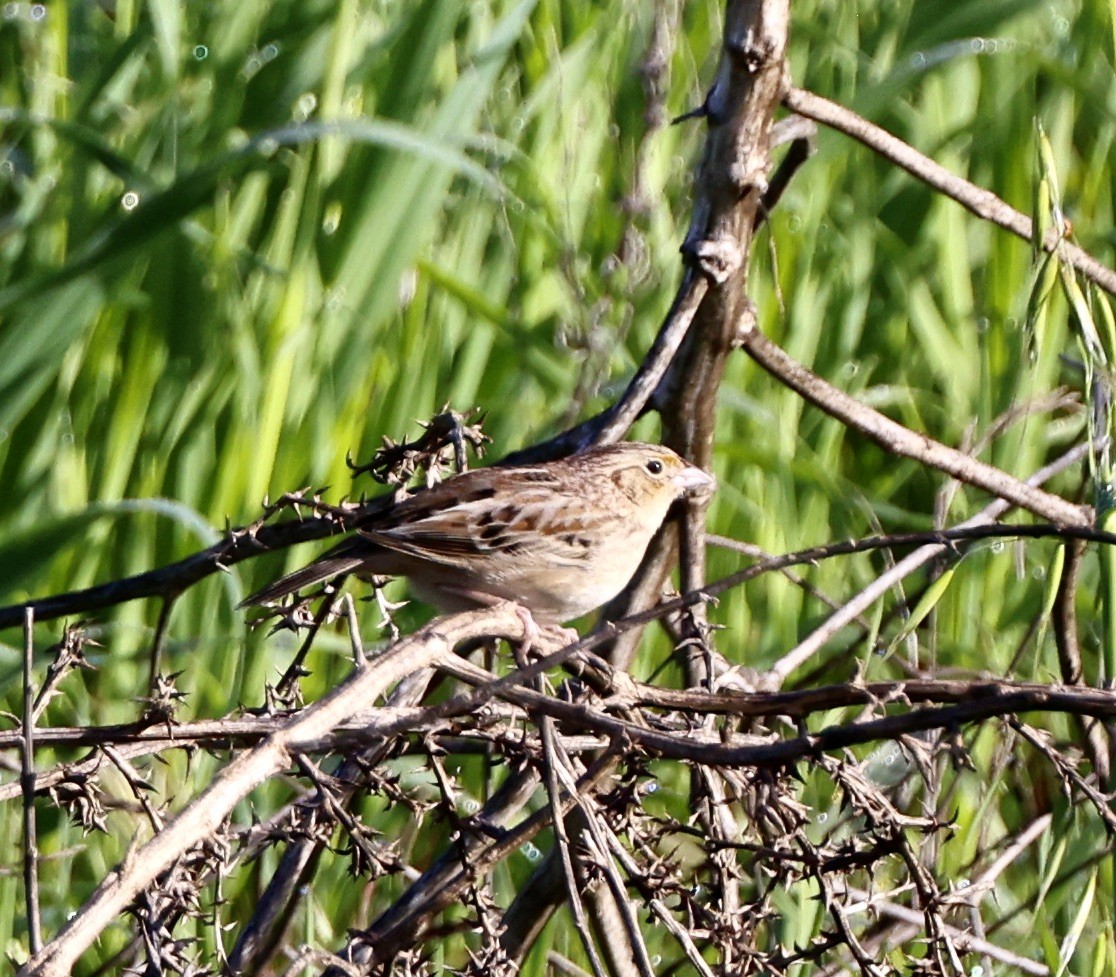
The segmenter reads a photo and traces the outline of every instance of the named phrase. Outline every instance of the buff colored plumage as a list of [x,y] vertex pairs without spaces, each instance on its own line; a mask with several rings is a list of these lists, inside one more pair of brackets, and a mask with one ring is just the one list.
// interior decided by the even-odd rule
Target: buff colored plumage
[[637,443],[625,443],[594,448],[576,456],[534,466],[475,469],[409,497],[308,566],[285,577],[247,599],[246,604],[270,603],[298,590],[342,574],[408,577],[417,596],[443,611],[456,611],[513,599],[543,622],[565,622],[600,607],[627,585],[672,503],[683,495],[712,490],[715,480],[665,447]]

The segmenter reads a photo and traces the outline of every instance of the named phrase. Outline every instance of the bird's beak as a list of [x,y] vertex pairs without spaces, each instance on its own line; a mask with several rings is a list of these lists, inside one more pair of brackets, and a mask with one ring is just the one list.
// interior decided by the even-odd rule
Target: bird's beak
[[714,477],[698,467],[689,464],[673,476],[673,481],[681,493],[692,495],[709,494],[716,488],[716,481]]

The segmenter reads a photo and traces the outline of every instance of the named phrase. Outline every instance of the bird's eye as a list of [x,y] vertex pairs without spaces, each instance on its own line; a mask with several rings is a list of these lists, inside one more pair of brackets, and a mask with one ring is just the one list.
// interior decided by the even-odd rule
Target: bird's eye
[[655,475],[661,474],[664,468],[663,463],[657,459],[653,459],[647,462],[646,467],[649,472]]

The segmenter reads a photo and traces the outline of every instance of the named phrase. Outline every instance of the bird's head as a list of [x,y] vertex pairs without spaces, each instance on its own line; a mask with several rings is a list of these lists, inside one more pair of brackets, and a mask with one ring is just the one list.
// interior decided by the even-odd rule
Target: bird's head
[[707,494],[715,488],[715,479],[703,470],[687,462],[669,448],[641,443],[627,442],[592,449],[576,458],[578,464],[596,472],[598,478],[608,480],[637,506],[660,510],[660,517],[675,499],[688,495]]

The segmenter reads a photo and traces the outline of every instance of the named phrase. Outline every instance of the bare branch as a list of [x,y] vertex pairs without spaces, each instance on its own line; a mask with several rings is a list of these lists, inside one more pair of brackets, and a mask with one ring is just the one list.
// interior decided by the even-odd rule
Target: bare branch
[[[848,109],[821,96],[793,86],[786,91],[783,101],[788,109],[851,136],[941,193],[956,201],[976,215],[997,225],[1028,241],[1033,239],[1033,220],[1011,207],[997,195],[953,174],[906,143]],[[1058,228],[1051,228],[1042,244],[1047,251],[1063,253],[1074,268],[1110,294],[1116,295],[1116,273],[1102,264],[1078,246],[1063,240]]]
[[912,431],[837,389],[799,364],[758,330],[747,326],[738,335],[739,344],[760,366],[811,403],[890,453],[913,459],[926,466],[941,471],[964,483],[980,488],[1024,510],[1066,526],[1082,527],[1091,525],[1093,517],[1091,508],[1074,505],[1059,497],[1035,488],[995,467],[933,440],[926,435]]
[[33,609],[29,608],[25,611],[24,630],[22,743],[20,787],[23,798],[23,861],[25,896],[31,953],[38,953],[42,946],[42,935],[39,896],[37,825],[34,801],[35,771],[35,725],[33,683],[33,634],[35,618]]

